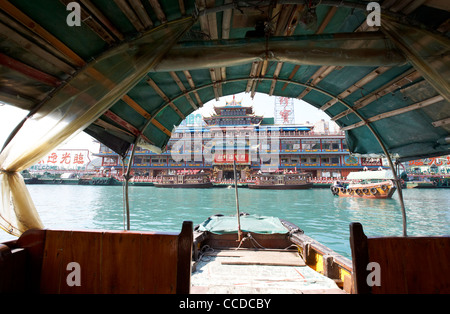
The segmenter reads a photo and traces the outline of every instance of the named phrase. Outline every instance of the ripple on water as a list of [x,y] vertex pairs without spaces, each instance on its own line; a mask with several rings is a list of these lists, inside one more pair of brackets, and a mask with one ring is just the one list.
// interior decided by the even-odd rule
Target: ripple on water
[[[397,192],[391,200],[371,200],[333,197],[328,189],[296,190],[285,191],[271,190],[253,190],[243,188],[239,190],[240,211],[259,215],[276,216],[296,224],[310,236],[344,256],[350,257],[349,236],[349,223],[358,222],[363,224],[365,233],[370,236],[395,235],[402,235],[402,217]],[[131,230],[148,231],[165,231],[180,232],[182,221],[191,220],[196,225],[212,215],[219,213],[226,215],[234,215],[236,211],[235,189],[163,189],[152,187],[130,187]],[[123,200],[122,187],[37,185],[29,185],[28,188],[45,226],[54,229],[101,229],[122,230],[124,225],[123,220]],[[408,235],[450,235],[450,189],[430,190],[407,189],[403,191],[408,219]],[[2,234],[0,240],[6,239],[7,233]]]

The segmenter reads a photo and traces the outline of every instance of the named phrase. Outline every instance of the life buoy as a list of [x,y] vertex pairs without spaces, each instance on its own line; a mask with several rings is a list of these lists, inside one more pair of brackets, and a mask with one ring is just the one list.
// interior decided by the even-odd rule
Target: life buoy
[[388,187],[386,185],[382,185],[381,188],[383,191],[387,191]]
[[333,195],[337,195],[338,193],[337,192],[337,188],[333,186],[330,187],[330,188]]
[[361,191],[365,194],[368,194],[369,193],[369,189],[365,188]]
[[371,188],[370,191],[372,195],[376,195],[378,192],[379,191],[375,188]]

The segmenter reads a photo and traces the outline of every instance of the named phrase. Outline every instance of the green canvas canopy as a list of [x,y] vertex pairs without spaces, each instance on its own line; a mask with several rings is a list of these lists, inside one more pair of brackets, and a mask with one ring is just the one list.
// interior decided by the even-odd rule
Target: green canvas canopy
[[[284,227],[279,218],[266,216],[252,215],[244,215],[240,217],[241,232],[251,232],[261,234],[284,234],[288,233],[288,229]],[[235,216],[212,216],[200,224],[198,230],[201,231],[206,231],[217,234],[222,234],[237,233],[238,229],[238,223]]]
[[[185,117],[211,99],[241,92],[268,94],[302,99],[325,112],[345,130],[350,151],[359,154],[384,153],[373,133],[377,134],[390,153],[404,160],[449,153],[449,20],[449,9],[447,1],[380,1],[382,14],[379,26],[368,26],[367,19],[372,11],[367,9],[367,1],[316,0],[279,1],[185,0],[150,1],[130,0],[78,0],[81,26],[69,26],[68,0],[1,0],[0,8],[0,101],[35,112],[44,112],[59,117],[58,106],[48,104],[55,96],[61,104],[77,95],[86,106],[93,106],[104,98],[104,92],[93,97],[85,86],[98,84],[115,94],[100,109],[91,113],[90,117],[72,131],[84,131],[124,156],[132,144],[146,143],[155,148],[164,149],[173,130]],[[62,93],[63,88],[83,75],[83,71],[95,65],[98,60],[121,49],[138,49],[137,39],[151,32],[163,36],[139,47],[141,55],[153,51],[154,63],[143,65],[133,62],[138,55],[125,57],[120,54],[106,62],[90,80],[85,79],[81,89],[68,93]],[[118,91],[113,87],[130,76],[137,75]],[[121,57],[130,67],[114,68]],[[187,18],[191,20],[174,30],[173,25]],[[142,73],[132,73],[132,67],[142,67]]]

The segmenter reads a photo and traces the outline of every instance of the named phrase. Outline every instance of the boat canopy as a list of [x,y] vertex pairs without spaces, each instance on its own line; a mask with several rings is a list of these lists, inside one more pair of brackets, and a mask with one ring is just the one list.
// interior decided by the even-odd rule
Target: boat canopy
[[[279,218],[266,216],[252,215],[242,215],[240,218],[240,223],[242,232],[249,232],[263,234],[283,234],[288,233],[287,228],[283,226]],[[212,233],[218,234],[237,233],[238,229],[238,224],[236,216],[212,216],[200,224],[198,230],[201,231],[208,231]]]
[[350,172],[348,176],[347,177],[348,180],[394,180],[394,177],[392,171],[388,170],[380,170],[376,171],[368,171]]
[[[381,17],[363,0],[280,0],[276,1],[188,0],[143,1],[137,0],[54,1],[0,0],[0,101],[29,111],[29,116],[17,126],[0,155],[0,170],[9,177],[35,164],[60,144],[83,130],[125,158],[130,148],[138,146],[158,152],[165,149],[174,128],[191,113],[210,100],[242,92],[259,93],[301,99],[326,113],[345,131],[349,151],[360,154],[382,154],[386,152],[404,160],[450,154],[450,72],[449,9],[447,0],[421,1],[384,0],[380,9]],[[23,188],[4,188],[5,194],[23,195]],[[42,224],[23,221],[23,228],[38,227]],[[3,204],[9,204],[9,196],[4,195]],[[4,228],[13,228],[7,222]]]

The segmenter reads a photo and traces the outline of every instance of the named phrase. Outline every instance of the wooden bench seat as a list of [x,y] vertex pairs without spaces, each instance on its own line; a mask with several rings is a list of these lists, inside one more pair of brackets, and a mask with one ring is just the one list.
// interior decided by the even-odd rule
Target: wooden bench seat
[[[192,248],[193,238],[192,222],[184,222],[181,233],[120,232],[110,231],[78,231],[32,230],[26,232],[16,241],[12,241],[0,246],[0,276],[4,273],[13,274],[0,284],[0,292],[25,292],[51,294],[154,294],[189,293],[190,285]],[[80,286],[71,284],[73,278],[79,279]],[[68,267],[70,263],[77,263],[79,268]],[[20,267],[14,265],[25,265]]]
[[[350,228],[350,241],[352,253],[354,291],[359,294],[413,294],[417,293],[424,294],[450,293],[450,237],[446,236],[438,237],[368,237],[364,234],[362,225],[358,223],[351,223]],[[376,268],[367,265],[373,262],[377,263]],[[375,285],[377,277],[379,274],[379,285]],[[367,280],[368,276],[370,285]]]

